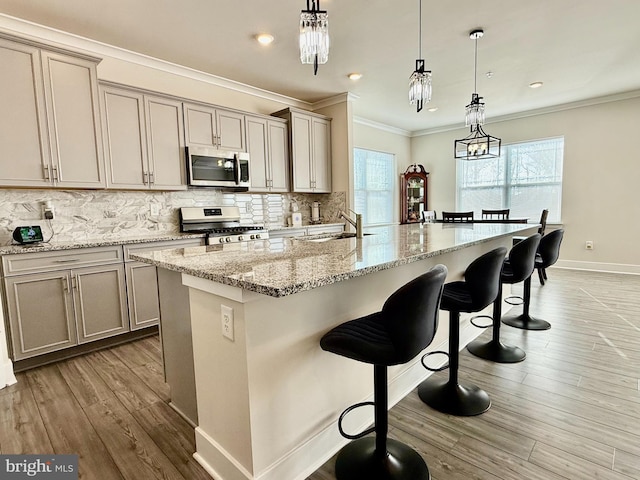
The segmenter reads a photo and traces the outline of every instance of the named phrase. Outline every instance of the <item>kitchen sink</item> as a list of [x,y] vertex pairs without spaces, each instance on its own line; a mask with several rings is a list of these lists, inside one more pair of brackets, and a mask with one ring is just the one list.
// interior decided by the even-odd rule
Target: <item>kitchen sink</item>
[[[324,242],[341,239],[352,238],[356,238],[356,234],[351,232],[346,232],[336,235],[325,235],[317,237],[309,237],[301,238],[301,240],[306,241],[319,243]],[[368,233],[362,234],[365,236],[373,235]]]

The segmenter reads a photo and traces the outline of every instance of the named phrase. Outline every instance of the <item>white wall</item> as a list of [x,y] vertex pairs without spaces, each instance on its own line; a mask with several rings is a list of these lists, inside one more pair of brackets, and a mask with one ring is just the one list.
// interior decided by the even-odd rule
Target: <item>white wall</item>
[[[640,236],[640,205],[638,198],[640,175],[640,162],[633,146],[640,123],[640,97],[581,107],[485,125],[487,132],[501,138],[504,144],[551,137],[565,136],[562,208],[562,223],[566,229],[558,266],[640,273],[640,251],[637,246],[637,240]],[[440,211],[455,208],[456,186],[456,163],[453,157],[453,144],[455,139],[464,137],[468,133],[465,128],[412,138],[411,151],[413,160],[424,165],[430,173],[430,207]],[[594,249],[588,252],[584,247],[586,239],[594,241]]]

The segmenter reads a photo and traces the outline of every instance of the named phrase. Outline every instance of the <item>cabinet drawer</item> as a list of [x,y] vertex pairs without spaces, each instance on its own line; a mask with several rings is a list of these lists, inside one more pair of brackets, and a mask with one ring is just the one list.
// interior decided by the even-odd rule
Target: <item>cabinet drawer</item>
[[123,251],[121,246],[110,246],[106,247],[98,247],[82,249],[78,249],[50,252],[43,252],[8,255],[2,257],[3,270],[5,276],[53,271],[57,270],[122,262],[123,260]]
[[188,238],[190,239],[161,241],[139,244],[130,244],[124,245],[124,257],[126,262],[132,261],[129,257],[129,253],[136,253],[148,251],[170,249],[185,248],[203,245],[204,243],[204,238]]

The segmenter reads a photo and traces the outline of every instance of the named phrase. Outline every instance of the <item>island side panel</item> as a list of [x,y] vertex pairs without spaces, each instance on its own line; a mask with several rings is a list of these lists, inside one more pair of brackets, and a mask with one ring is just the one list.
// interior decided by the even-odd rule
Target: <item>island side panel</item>
[[[209,292],[191,287],[191,308],[199,417],[196,458],[210,471],[219,473],[224,480],[247,478],[264,480],[303,479],[328,459],[346,442],[338,433],[336,423],[339,413],[350,404],[372,398],[373,384],[371,366],[326,353],[319,348],[319,340],[326,331],[343,322],[378,310],[393,291],[438,263],[444,263],[449,269],[448,281],[459,279],[468,264],[484,252],[501,245],[510,246],[511,237],[503,237],[446,254],[281,298],[269,297],[198,279]],[[416,360],[390,369],[390,405],[394,404],[420,383],[428,374]],[[234,343],[222,337],[220,315],[221,303],[234,308],[235,326]],[[447,349],[448,313],[442,312],[437,336],[429,350]],[[348,429],[357,430],[371,421],[372,414],[364,409],[355,413]],[[464,316],[460,344],[465,345],[481,332],[469,326]],[[230,293],[226,298],[216,294],[226,290]]]

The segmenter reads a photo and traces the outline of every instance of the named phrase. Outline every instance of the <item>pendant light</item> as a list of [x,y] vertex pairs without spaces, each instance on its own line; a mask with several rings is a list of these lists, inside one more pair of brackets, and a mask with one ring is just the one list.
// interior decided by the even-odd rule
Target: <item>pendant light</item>
[[475,41],[474,74],[474,92],[472,95],[471,102],[466,106],[465,125],[470,127],[470,134],[463,139],[456,140],[454,144],[454,155],[456,159],[472,160],[479,159],[500,157],[501,139],[490,135],[485,132],[482,127],[485,120],[485,113],[484,109],[485,105],[477,92],[477,43],[478,39],[483,37],[484,33],[482,29],[477,29],[470,32],[470,38]]
[[[424,104],[428,103],[431,99],[432,89],[431,74],[430,70],[425,71],[425,61],[421,58],[416,59],[416,68],[410,77],[409,88],[409,103],[417,106],[417,112],[421,111]],[[419,57],[423,57],[422,56],[422,0],[419,0]]]
[[301,11],[300,20],[299,45],[300,47],[300,57],[302,64],[314,64],[314,75],[317,75],[318,65],[327,63],[328,58],[329,48],[328,15],[326,11],[320,9],[320,0],[306,0],[307,9]]

